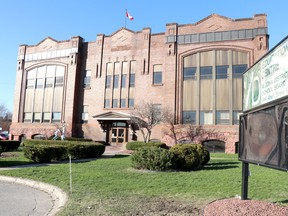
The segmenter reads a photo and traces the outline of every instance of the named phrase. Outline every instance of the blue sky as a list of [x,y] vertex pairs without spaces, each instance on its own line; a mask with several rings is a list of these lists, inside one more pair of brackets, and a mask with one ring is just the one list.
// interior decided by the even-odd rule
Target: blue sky
[[157,33],[164,32],[167,23],[189,24],[194,23],[214,13],[234,19],[253,17],[256,14],[263,13],[267,14],[268,26],[268,30],[270,37],[270,50],[286,36],[288,32],[287,26],[288,20],[287,10],[288,6],[288,0],[204,0],[200,1],[192,0],[166,1],[158,0],[107,0],[103,1],[91,0],[83,0],[79,1],[73,0],[12,0],[1,2],[0,13],[0,25],[1,29],[0,38],[1,43],[0,56],[0,104],[4,104],[10,111],[13,111],[14,95],[14,87],[16,75],[17,54],[19,45],[23,44],[34,45],[38,43],[49,36],[57,40],[67,40],[74,36],[81,36],[87,41],[94,41],[97,34],[102,34],[109,35],[125,25],[125,10],[127,9],[134,18],[132,21],[126,20],[126,27],[134,31],[139,31],[146,27],[150,27],[153,33]]

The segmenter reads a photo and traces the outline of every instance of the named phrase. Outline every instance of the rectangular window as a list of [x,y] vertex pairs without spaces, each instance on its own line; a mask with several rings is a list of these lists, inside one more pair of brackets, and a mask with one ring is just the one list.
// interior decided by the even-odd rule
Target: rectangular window
[[153,75],[153,83],[154,85],[157,84],[155,85],[159,84],[158,85],[161,84],[162,84],[162,72],[154,72]]
[[247,67],[247,64],[243,64],[241,65],[233,65],[232,68],[233,78],[242,78],[242,74],[246,71]]
[[106,75],[105,89],[106,88],[110,88],[111,86],[111,75]]
[[227,79],[228,77],[228,70],[229,66],[225,66],[227,65],[223,66],[216,66],[216,79]]
[[27,79],[26,87],[27,89],[31,89],[32,88],[33,90],[35,83],[35,79]]
[[43,115],[43,122],[48,123],[50,122],[51,118],[51,113],[49,112],[44,112]]
[[64,77],[56,77],[55,80],[55,87],[59,86],[63,86],[64,82]]
[[129,87],[135,87],[135,74],[130,74],[129,83]]
[[118,88],[119,86],[119,75],[114,75],[113,78],[113,88]]
[[153,110],[153,114],[152,118],[153,116],[153,121],[156,122],[162,121],[161,120],[161,104],[153,104],[152,106]]
[[126,99],[121,99],[120,102],[120,107],[122,108],[126,108]]
[[37,78],[36,81],[36,88],[43,88],[44,84],[44,78]]
[[134,99],[128,99],[128,104],[129,108],[133,108],[134,106]]
[[89,87],[90,87],[91,77],[91,71],[90,70],[86,70],[85,74],[86,72],[84,79],[84,88]]
[[83,107],[82,118],[82,123],[88,123],[88,105],[84,105]]
[[64,84],[64,67],[60,66],[57,66],[56,71],[55,86],[63,86]]
[[194,79],[196,79],[196,69],[198,68],[194,67],[186,67],[188,68],[184,68],[183,75],[183,80]]
[[39,112],[35,112],[33,115],[33,122],[37,122],[40,123],[41,121],[41,113]]
[[122,74],[121,83],[121,88],[126,88],[126,77],[127,75],[126,74]]
[[52,115],[52,122],[60,122],[61,120],[61,112],[53,112]]
[[31,122],[32,117],[32,113],[30,112],[25,112],[24,115],[24,122]]
[[112,102],[112,108],[118,108],[118,99],[113,99]]
[[47,77],[45,83],[45,88],[52,88],[53,87],[54,79],[53,77]]
[[239,125],[239,123],[240,115],[243,113],[240,111],[233,111],[233,124],[235,125]]
[[196,111],[183,111],[182,116],[182,120],[183,124],[189,124],[196,125]]
[[224,125],[228,125],[230,122],[230,116],[229,111],[216,111],[216,124]]
[[162,65],[154,65],[153,68],[153,84],[156,85],[162,84],[162,73],[163,69]]
[[200,114],[200,125],[212,125],[213,123],[213,115],[212,111],[201,111]]
[[212,66],[203,66],[205,67],[200,67],[200,79],[212,79]]
[[105,99],[104,102],[104,108],[110,108],[110,99]]

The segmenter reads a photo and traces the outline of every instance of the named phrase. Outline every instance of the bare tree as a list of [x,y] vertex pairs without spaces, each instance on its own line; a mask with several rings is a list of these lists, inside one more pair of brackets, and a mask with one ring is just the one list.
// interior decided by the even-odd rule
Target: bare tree
[[220,132],[213,129],[206,128],[200,125],[194,125],[190,124],[184,125],[176,125],[168,124],[168,131],[167,129],[163,130],[163,133],[174,141],[174,144],[183,143],[202,143],[207,140],[214,139],[212,140],[216,139],[224,141],[226,140],[226,138],[223,133]]
[[152,132],[152,128],[158,124],[162,121],[163,117],[161,113],[161,106],[154,104],[150,102],[146,102],[139,105],[140,106],[135,106],[135,108],[131,113],[131,123],[135,125],[141,132],[143,137],[144,142],[147,143],[150,139],[150,137]]
[[168,129],[164,128],[163,130],[162,128],[162,133],[164,133],[164,135],[168,135],[174,142],[174,144],[177,144],[178,140],[178,136],[179,132],[177,125],[175,125],[175,116],[171,109],[166,107],[166,108],[163,109],[162,114],[162,120],[165,124],[166,123]]
[[4,104],[0,104],[0,128],[2,128],[2,130],[6,130],[8,131],[12,121],[12,114]]
[[198,126],[189,124],[186,128],[185,135],[186,133],[186,139],[187,139],[192,142],[202,143],[207,140],[213,139],[217,139],[225,141],[226,139],[223,133],[220,132],[213,129],[204,128],[203,126],[199,125]]

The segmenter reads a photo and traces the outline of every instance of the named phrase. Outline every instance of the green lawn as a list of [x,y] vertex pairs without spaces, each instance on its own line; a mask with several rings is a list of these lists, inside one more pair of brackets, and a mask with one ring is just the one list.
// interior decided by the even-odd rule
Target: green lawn
[[[241,195],[241,162],[238,161],[237,155],[217,154],[211,154],[211,161],[205,166],[203,170],[190,172],[153,172],[133,170],[131,167],[131,160],[129,156],[118,156],[111,158],[103,158],[97,159],[87,162],[72,162],[72,193],[69,192],[69,164],[67,163],[48,166],[25,168],[21,169],[0,171],[0,175],[7,175],[21,177],[46,182],[57,186],[61,188],[69,194],[69,200],[67,206],[59,215],[158,215],[163,214],[167,211],[188,214],[191,208],[202,209],[205,205],[214,200],[233,197],[237,195]],[[251,178],[249,176],[249,187],[248,198],[253,199],[282,203],[287,205],[288,189],[287,181],[288,177],[286,172],[250,165]],[[3,160],[1,157],[0,162],[0,166],[2,166]]]

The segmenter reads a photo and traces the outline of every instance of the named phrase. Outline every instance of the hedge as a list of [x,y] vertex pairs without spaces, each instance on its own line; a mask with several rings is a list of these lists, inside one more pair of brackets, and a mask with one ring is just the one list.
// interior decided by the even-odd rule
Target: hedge
[[20,141],[10,140],[1,140],[0,143],[1,151],[4,152],[11,151],[15,151],[19,148],[20,144]]
[[131,141],[126,144],[126,149],[129,150],[137,150],[144,147],[155,147],[167,149],[169,148],[165,143],[159,142],[150,142],[146,143],[142,141]]
[[167,170],[172,168],[172,154],[166,149],[156,147],[152,146],[154,147],[144,147],[139,149],[131,156],[132,162],[132,167],[138,169],[159,170],[159,171],[163,170]]
[[210,154],[208,150],[207,152],[201,144],[179,144],[172,147],[171,147],[170,151],[173,155],[173,164],[175,167],[175,169],[188,170],[193,170],[197,169],[206,164],[207,164],[210,159]]
[[183,170],[187,171],[192,170],[196,170],[201,168],[210,161],[210,155],[209,151],[204,148],[201,144],[179,144],[172,147],[168,150],[157,147],[144,147],[140,148],[131,156],[132,162],[132,167],[137,169],[158,170]]
[[98,157],[102,155],[105,151],[105,147],[103,144],[92,142],[82,142],[72,141],[38,140],[24,140],[23,146],[24,156],[33,161],[38,162],[44,162],[57,161],[65,159],[70,155],[72,159],[80,159]]

